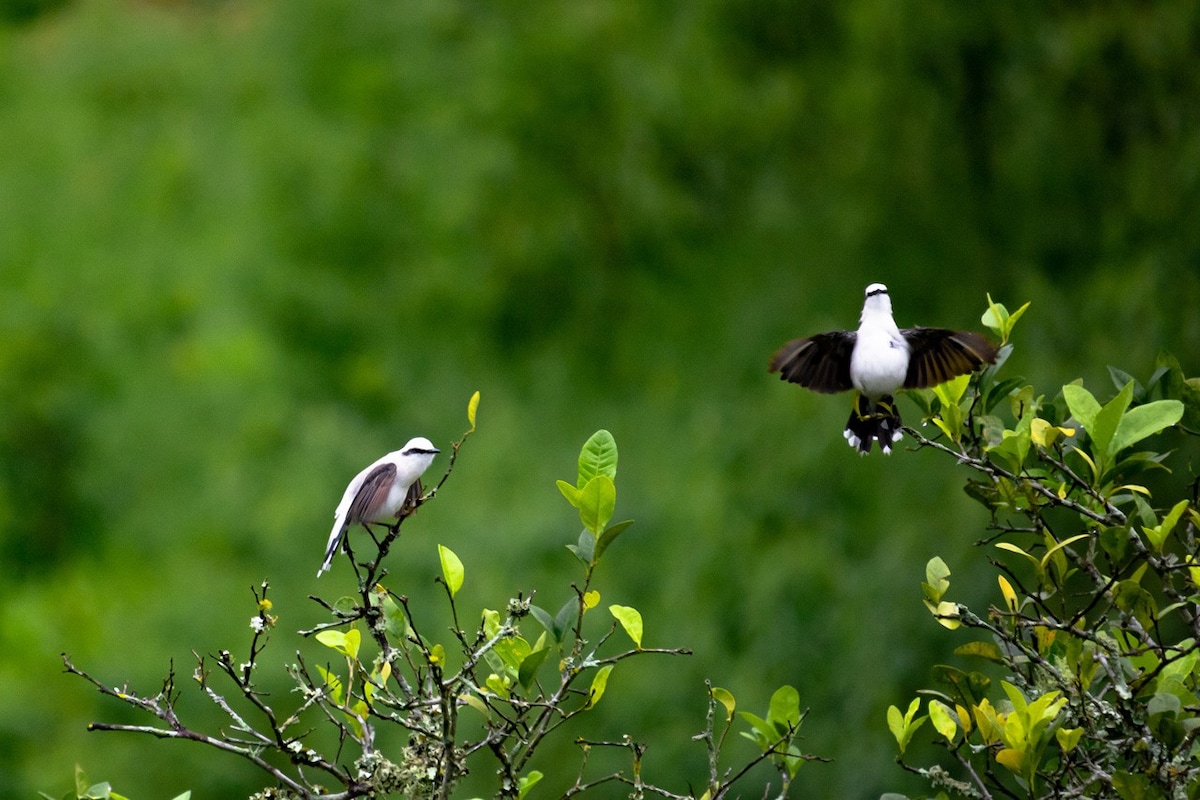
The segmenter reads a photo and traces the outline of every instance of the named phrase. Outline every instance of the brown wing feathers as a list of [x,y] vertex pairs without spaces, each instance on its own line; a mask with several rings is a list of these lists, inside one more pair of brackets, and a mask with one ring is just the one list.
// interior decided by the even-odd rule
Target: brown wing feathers
[[834,393],[851,389],[850,359],[856,337],[855,332],[837,331],[789,341],[772,358],[769,365],[769,372],[779,371],[782,379],[822,393]]
[[973,332],[955,331],[947,329],[918,327],[900,331],[911,347],[909,364],[903,388],[911,389],[932,387],[963,374],[972,372],[984,364],[993,362],[998,351],[984,336]]
[[348,523],[368,521],[367,515],[383,504],[394,480],[397,472],[396,464],[386,463],[379,466],[366,476],[348,510],[347,519]]

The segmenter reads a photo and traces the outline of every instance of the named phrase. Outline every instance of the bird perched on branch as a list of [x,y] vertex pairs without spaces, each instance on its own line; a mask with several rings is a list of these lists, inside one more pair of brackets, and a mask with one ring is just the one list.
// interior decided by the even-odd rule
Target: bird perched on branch
[[901,420],[892,395],[899,390],[931,387],[995,361],[998,349],[979,333],[922,327],[899,329],[894,322],[887,286],[875,282],[867,287],[858,331],[835,331],[789,341],[770,359],[769,372],[780,372],[782,379],[825,394],[857,389],[853,410],[843,434],[849,444],[865,456],[874,440],[885,454],[890,454],[892,444],[902,437]]
[[328,569],[349,527],[355,523],[361,523],[370,533],[369,523],[380,523],[399,518],[414,486],[419,493],[419,478],[427,470],[439,450],[426,438],[418,437],[410,440],[402,449],[388,453],[358,473],[346,488],[335,512],[335,521],[329,537],[324,560],[317,574],[318,578]]

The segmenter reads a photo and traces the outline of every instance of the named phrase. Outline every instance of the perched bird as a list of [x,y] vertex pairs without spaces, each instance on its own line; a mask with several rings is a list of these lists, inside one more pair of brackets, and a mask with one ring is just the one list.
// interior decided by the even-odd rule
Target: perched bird
[[779,371],[782,379],[825,394],[857,389],[854,407],[843,433],[849,444],[865,456],[870,450],[873,439],[885,454],[890,454],[892,444],[902,437],[901,422],[892,393],[899,390],[931,387],[995,361],[998,349],[979,333],[922,327],[899,329],[894,322],[887,286],[875,282],[867,287],[858,330],[829,332],[790,341],[771,358],[769,372]]
[[367,527],[369,523],[382,522],[399,517],[413,487],[440,451],[426,438],[418,437],[410,440],[402,449],[388,453],[358,473],[346,488],[335,512],[335,521],[328,541],[324,561],[317,573],[318,578],[328,569],[349,527],[357,522]]

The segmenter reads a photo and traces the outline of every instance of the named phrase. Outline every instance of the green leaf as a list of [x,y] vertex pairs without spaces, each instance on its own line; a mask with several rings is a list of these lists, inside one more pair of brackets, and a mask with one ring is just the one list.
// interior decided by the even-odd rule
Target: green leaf
[[1063,396],[1067,403],[1068,408],[1071,414],[1090,435],[1095,423],[1095,419],[1101,408],[1095,397],[1087,390],[1078,384],[1069,384],[1063,387]]
[[989,294],[987,294],[988,308],[981,317],[981,323],[992,331],[998,336],[1003,337],[1005,330],[1006,324],[1009,318],[1009,313],[1004,305],[993,301]]
[[1123,527],[1106,527],[1100,531],[1099,542],[1102,549],[1113,561],[1118,562],[1124,559],[1129,547],[1129,530]]
[[1186,499],[1178,502],[1164,518],[1162,522],[1156,526],[1144,528],[1144,532],[1156,550],[1161,553],[1164,542],[1173,530],[1189,504]]
[[1055,731],[1055,735],[1061,749],[1065,752],[1070,752],[1076,747],[1082,736],[1084,729],[1080,728],[1068,729],[1064,728],[1060,728]]
[[555,625],[553,616],[546,609],[539,606],[529,606],[529,613],[533,614],[533,618],[538,621],[541,626],[545,628],[547,633],[550,633],[556,643],[562,644],[563,640],[563,632]]
[[1144,389],[1131,374],[1114,366],[1108,365],[1107,369],[1115,388],[1119,391],[1127,384],[1134,384],[1134,396],[1138,397],[1144,394]]
[[995,546],[999,549],[1003,549],[1015,553],[1024,557],[1030,561],[1036,567],[1040,567],[1040,561],[1035,557],[1016,545],[1008,542],[998,542]]
[[957,408],[959,402],[965,393],[970,381],[971,375],[967,373],[933,387],[933,391],[944,409]]
[[564,497],[573,507],[578,508],[580,504],[580,489],[562,480],[557,480],[556,485]]
[[598,538],[610,521],[615,510],[616,496],[616,488],[612,478],[606,475],[596,475],[587,482],[580,491],[578,507],[582,524]]
[[615,524],[606,528],[595,541],[594,553],[590,563],[598,562],[602,554],[623,531],[633,524],[633,520],[626,520]]
[[[483,632],[489,639],[497,636],[501,628],[501,620],[499,611],[485,608],[482,612],[481,617]],[[536,609],[533,616],[537,617],[537,611],[541,611],[541,609]]]
[[1032,301],[1028,301],[1009,316],[1007,324],[1007,329],[1006,333],[1010,334],[1016,323],[1029,307]]
[[919,698],[915,698],[910,705],[906,713],[902,714],[896,706],[890,706],[887,712],[887,719],[889,727],[897,743],[902,756],[913,735],[926,720],[926,716],[914,719],[915,714],[919,707],[920,702]]
[[979,641],[974,641],[959,646],[953,651],[957,655],[981,657],[999,664],[1005,663],[1003,654],[999,647],[993,642]]
[[523,800],[530,789],[540,781],[544,777],[542,772],[534,770],[518,779],[518,800]]
[[1096,457],[1103,473],[1105,465],[1111,463],[1111,457],[1117,452],[1113,445],[1115,434],[1132,400],[1132,383],[1129,383],[1096,414],[1092,429],[1087,430],[1093,441],[1093,456]]
[[609,611],[617,620],[634,643],[637,649],[641,649],[641,645],[643,633],[643,623],[641,615],[635,608],[619,605],[609,605]]
[[731,692],[723,688],[717,687],[711,688],[711,696],[725,708],[727,713],[726,721],[729,722],[732,718],[736,708],[736,702],[734,697]]
[[506,636],[495,643],[493,650],[500,659],[506,671],[513,676],[517,676],[519,668],[526,659],[531,655],[532,649],[527,641],[519,636]]
[[1124,449],[1150,436],[1176,424],[1183,418],[1184,404],[1177,400],[1159,400],[1132,408],[1121,418],[1112,439],[1109,452],[1114,455]]
[[613,668],[612,664],[601,666],[594,677],[588,693],[588,700],[585,706],[586,709],[591,709],[599,702],[605,692],[609,675]]
[[582,489],[596,476],[605,476],[611,481],[615,480],[617,469],[618,455],[614,437],[606,430],[601,429],[595,432],[582,447],[578,462],[578,475],[576,487]]
[[467,416],[470,427],[469,432],[474,432],[476,428],[476,415],[480,399],[480,392],[475,390],[469,401],[467,409]]
[[579,601],[578,597],[572,597],[563,605],[555,616],[553,624],[556,629],[561,632],[556,638],[560,640],[565,637],[567,631],[571,629],[572,624],[577,620],[579,612]]
[[798,691],[790,685],[783,685],[774,692],[769,703],[767,720],[780,735],[785,735],[799,725],[801,717]]
[[774,730],[773,726],[759,716],[747,711],[740,711],[736,713],[751,725],[752,731],[748,733],[743,731],[741,735],[757,744],[764,751],[768,750],[778,742],[780,737]]
[[1134,773],[1118,770],[1112,775],[1112,786],[1121,800],[1158,800],[1163,797],[1162,793],[1152,788],[1149,777],[1140,773]]
[[340,706],[342,703],[342,682],[335,674],[320,665],[315,666],[324,683],[330,700],[336,705]]
[[1064,548],[1079,540],[1088,538],[1090,534],[1078,534],[1062,541],[1047,549],[1041,560],[1040,564],[1044,568],[1053,556]]
[[388,593],[380,596],[386,630],[389,636],[395,638],[403,637],[408,626],[407,619],[401,606]]
[[596,536],[589,530],[585,528],[581,530],[576,544],[568,544],[567,549],[571,551],[582,564],[586,565],[591,565],[595,563],[596,557],[595,553],[598,540]]
[[1151,594],[1134,580],[1124,580],[1117,584],[1114,594],[1114,600],[1118,608],[1127,613],[1132,614],[1145,627],[1151,627],[1158,616],[1158,609]]
[[951,572],[942,558],[936,556],[927,562],[926,571],[926,579],[923,587],[929,600],[934,603],[939,602],[949,588],[949,579]]
[[494,673],[488,676],[485,680],[485,684],[488,690],[498,696],[506,699],[510,697],[510,692],[511,680]]
[[988,308],[981,318],[981,322],[1000,337],[1002,344],[1007,342],[1016,323],[1032,303],[1027,302],[1016,311],[1010,314],[1005,306],[992,300],[989,292],[987,296]]
[[986,697],[992,680],[980,672],[969,672],[947,665],[935,665],[931,670],[931,675],[935,681],[948,687],[956,703],[968,708],[976,706]]
[[79,796],[79,800],[112,800],[113,796],[110,782],[101,782],[88,787],[87,791]]
[[438,549],[443,578],[452,598],[456,595],[463,583],[465,574],[462,562],[453,551],[443,545],[439,544]]
[[459,700],[479,712],[485,719],[490,720],[491,716],[490,709],[484,701],[472,694],[464,694],[459,696]]
[[518,674],[518,680],[523,687],[527,688],[532,684],[538,669],[545,660],[549,652],[549,648],[543,647],[542,648],[534,650],[527,656],[521,662]]
[[361,632],[353,628],[344,632],[335,630],[328,630],[322,631],[315,636],[316,640],[322,644],[352,659],[356,659],[361,641]]

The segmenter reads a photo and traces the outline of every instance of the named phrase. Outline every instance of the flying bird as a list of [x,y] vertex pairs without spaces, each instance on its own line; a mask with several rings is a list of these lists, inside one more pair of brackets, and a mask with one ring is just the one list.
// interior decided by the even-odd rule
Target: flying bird
[[330,568],[331,563],[350,526],[358,522],[370,531],[368,524],[399,518],[412,489],[440,451],[426,438],[418,437],[410,440],[402,449],[388,453],[358,473],[346,488],[335,512],[335,519],[327,545],[324,561],[317,573],[317,577]]
[[901,420],[892,394],[899,390],[931,387],[995,361],[998,349],[979,333],[924,327],[899,329],[894,322],[890,297],[886,285],[875,283],[867,286],[858,331],[832,331],[790,341],[774,354],[769,365],[769,372],[780,372],[782,379],[824,394],[857,389],[854,406],[843,434],[849,444],[866,456],[874,440],[885,454],[890,454],[892,444],[902,437]]

